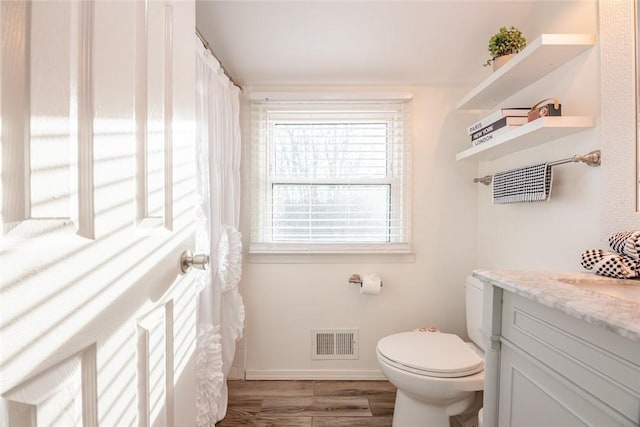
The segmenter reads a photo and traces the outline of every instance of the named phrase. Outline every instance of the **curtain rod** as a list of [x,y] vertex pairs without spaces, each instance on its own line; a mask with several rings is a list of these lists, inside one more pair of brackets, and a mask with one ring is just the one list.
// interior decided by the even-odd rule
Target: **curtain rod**
[[206,50],[208,50],[211,54],[217,61],[219,63],[220,67],[224,73],[233,85],[237,87],[243,92],[243,87],[237,84],[227,71],[220,60],[216,55],[211,48],[209,43],[204,37],[197,27],[196,27],[195,31],[197,36],[200,40]]

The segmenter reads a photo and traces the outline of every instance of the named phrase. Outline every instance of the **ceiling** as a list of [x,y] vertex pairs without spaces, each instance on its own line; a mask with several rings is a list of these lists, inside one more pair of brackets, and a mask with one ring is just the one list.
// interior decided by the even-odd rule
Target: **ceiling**
[[488,58],[487,45],[489,38],[502,26],[516,25],[530,41],[542,33],[560,33],[597,32],[597,0],[513,0],[509,1],[457,0],[440,1],[426,0],[403,1],[399,0],[342,1],[302,0],[286,1],[196,0],[196,24],[229,75],[241,86],[293,86],[310,85],[333,86],[349,85],[368,86],[374,85],[395,86],[467,86],[475,84],[492,71],[482,65]]

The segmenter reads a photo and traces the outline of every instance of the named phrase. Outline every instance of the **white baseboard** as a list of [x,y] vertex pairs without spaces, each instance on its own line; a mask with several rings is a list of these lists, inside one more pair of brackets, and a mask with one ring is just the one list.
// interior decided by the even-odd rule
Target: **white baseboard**
[[247,370],[244,377],[248,380],[346,380],[387,380],[380,370]]

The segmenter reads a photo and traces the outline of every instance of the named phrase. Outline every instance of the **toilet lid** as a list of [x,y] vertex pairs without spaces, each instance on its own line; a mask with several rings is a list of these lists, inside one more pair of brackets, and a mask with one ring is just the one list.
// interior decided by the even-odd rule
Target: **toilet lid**
[[379,340],[377,348],[379,353],[387,359],[412,371],[418,371],[426,375],[438,377],[459,377],[473,374],[483,369],[483,359],[456,335],[444,333],[405,332],[388,336]]

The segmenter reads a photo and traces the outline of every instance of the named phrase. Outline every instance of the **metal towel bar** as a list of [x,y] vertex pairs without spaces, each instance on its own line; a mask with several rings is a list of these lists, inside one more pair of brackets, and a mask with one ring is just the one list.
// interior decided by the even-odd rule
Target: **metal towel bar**
[[[586,164],[591,167],[601,166],[601,150],[595,150],[583,155],[575,155],[572,157],[564,159],[551,162],[548,163],[549,166],[555,166],[568,163],[574,163],[581,162]],[[492,175],[488,175],[483,177],[473,179],[473,183],[481,183],[487,185],[491,184],[493,177]]]

